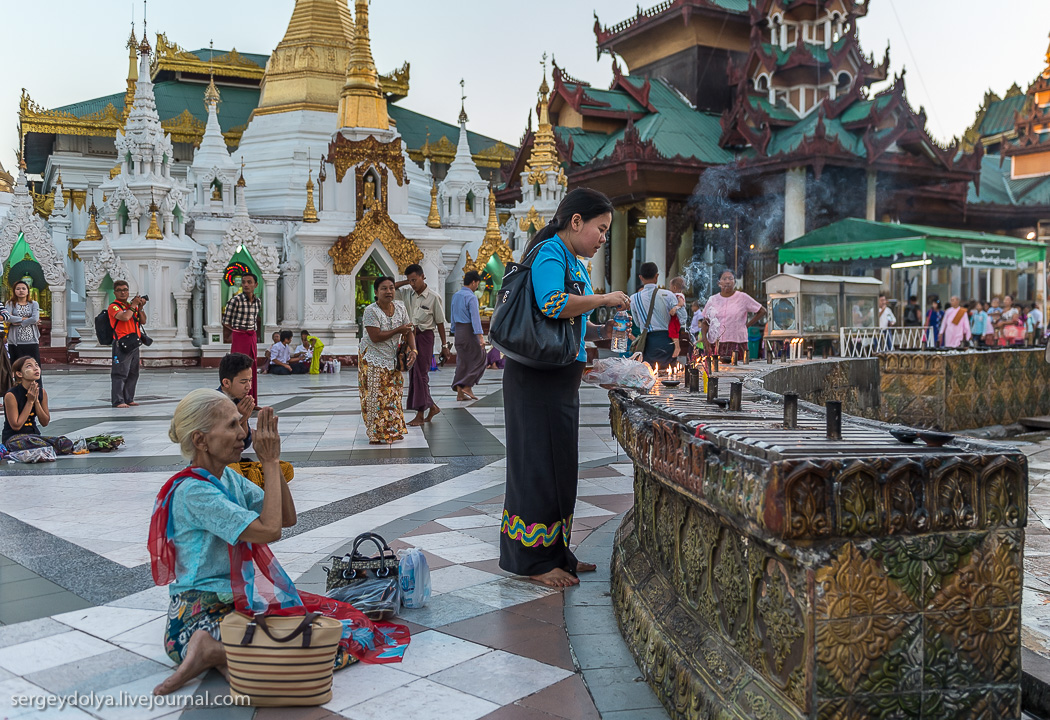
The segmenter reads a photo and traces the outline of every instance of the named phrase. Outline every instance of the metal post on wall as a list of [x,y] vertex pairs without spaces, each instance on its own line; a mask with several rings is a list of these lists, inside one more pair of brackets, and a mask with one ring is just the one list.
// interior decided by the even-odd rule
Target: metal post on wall
[[922,303],[921,307],[923,308],[922,312],[925,313],[928,302],[927,294],[928,274],[928,266],[927,262],[928,257],[927,252],[924,251],[922,255],[923,264],[922,265],[922,293],[920,302]]

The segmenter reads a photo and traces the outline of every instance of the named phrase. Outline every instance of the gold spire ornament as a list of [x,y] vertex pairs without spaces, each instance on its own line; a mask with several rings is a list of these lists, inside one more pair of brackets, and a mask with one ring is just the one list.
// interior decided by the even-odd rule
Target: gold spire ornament
[[158,224],[157,216],[158,208],[155,201],[151,200],[149,211],[151,215],[150,219],[150,223],[144,238],[150,240],[159,240],[163,239],[163,234]]
[[88,211],[89,217],[89,223],[84,236],[84,241],[100,241],[103,237],[97,222],[97,209],[93,199]]
[[510,248],[503,239],[500,229],[496,207],[494,190],[490,186],[488,220],[484,237],[478,252],[477,260],[471,258],[468,250],[464,267],[465,273],[472,270],[482,272],[494,254],[505,265],[513,261],[513,254]]
[[426,225],[431,228],[437,229],[441,227],[440,215],[438,207],[438,186],[436,178],[432,185],[430,193],[431,197],[430,210],[426,221]]
[[305,208],[303,214],[303,222],[308,223],[315,223],[319,221],[314,202],[314,184],[312,180],[312,169],[310,169],[308,175],[308,180],[306,184],[307,199]]
[[239,177],[236,183],[236,187],[241,188],[246,187],[246,183],[244,177],[243,172],[245,164],[242,157],[241,168]]
[[554,132],[549,117],[549,104],[548,95],[550,90],[546,77],[546,53],[544,53],[542,63],[544,68],[543,75],[543,80],[539,89],[538,126],[530,156],[524,170],[528,175],[528,181],[530,185],[546,183],[546,173],[550,171],[558,172],[557,180],[558,184],[567,187],[567,181],[558,156]]
[[355,31],[346,73],[346,81],[341,92],[338,111],[340,128],[372,128],[386,130],[390,128],[390,122],[386,100],[380,89],[379,78],[371,52],[368,19],[368,0],[355,0]]

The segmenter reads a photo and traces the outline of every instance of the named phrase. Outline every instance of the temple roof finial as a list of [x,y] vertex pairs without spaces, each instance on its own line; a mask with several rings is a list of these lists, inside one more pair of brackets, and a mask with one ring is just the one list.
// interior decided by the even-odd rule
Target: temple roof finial
[[355,0],[355,31],[346,73],[346,80],[341,93],[339,107],[339,128],[373,128],[385,130],[389,128],[390,122],[385,98],[380,89],[379,78],[372,55],[370,44],[368,13],[368,0]]
[[460,82],[461,90],[461,111],[459,115],[459,123],[462,125],[468,122],[468,117],[465,111],[465,101],[466,97],[465,92],[465,80],[461,78]]

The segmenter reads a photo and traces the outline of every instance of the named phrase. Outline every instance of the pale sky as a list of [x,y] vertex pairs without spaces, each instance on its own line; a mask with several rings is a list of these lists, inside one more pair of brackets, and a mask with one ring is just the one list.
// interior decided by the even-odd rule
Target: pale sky
[[[454,123],[459,110],[459,79],[465,78],[470,129],[517,145],[541,79],[541,53],[550,52],[571,75],[603,88],[611,82],[611,60],[607,54],[596,60],[593,11],[608,26],[634,15],[637,0],[454,0],[372,0],[370,18],[373,53],[380,72],[389,72],[407,60],[411,63],[411,89],[402,106]],[[891,45],[891,74],[907,68],[908,97],[913,107],[926,106],[931,135],[945,141],[968,128],[987,88],[1002,94],[1016,80],[1024,89],[1044,67],[1050,29],[1050,3],[1045,0],[1005,0],[997,5],[980,0],[871,0],[871,11],[859,24],[862,49],[880,61],[888,40]],[[47,0],[41,3],[0,0],[0,25],[5,29],[0,87],[0,163],[14,172],[18,105],[22,86],[43,107],[54,107],[124,91],[127,68],[126,42],[133,10],[141,34],[142,3],[129,0]],[[295,0],[153,0],[149,7],[150,41],[158,30],[186,49],[206,48],[213,38],[216,48],[268,54],[282,38]]]

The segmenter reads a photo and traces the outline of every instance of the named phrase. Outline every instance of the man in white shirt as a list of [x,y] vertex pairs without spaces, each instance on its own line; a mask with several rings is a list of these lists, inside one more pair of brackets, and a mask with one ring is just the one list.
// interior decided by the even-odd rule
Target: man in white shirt
[[293,369],[291,365],[291,355],[290,344],[292,337],[292,331],[282,331],[280,336],[281,340],[270,347],[270,374],[277,375],[289,375],[293,373]]
[[639,335],[646,333],[645,346],[641,349],[644,361],[650,364],[670,365],[673,359],[674,345],[668,333],[668,328],[671,315],[678,308],[678,298],[669,290],[657,288],[659,272],[657,265],[652,262],[645,262],[640,269],[639,276],[643,287],[631,297],[631,311],[634,323]]
[[892,334],[889,329],[896,325],[896,318],[888,304],[887,298],[885,294],[880,294],[878,298],[878,327],[883,330],[883,334],[886,342],[887,350],[893,350]]
[[422,267],[416,263],[406,267],[406,280],[395,283],[399,298],[405,305],[414,328],[418,359],[409,372],[409,387],[406,409],[416,410],[416,417],[406,424],[410,426],[420,426],[432,420],[440,411],[430,392],[429,373],[433,357],[435,329],[439,335],[441,344],[440,357],[445,360],[449,351],[446,343],[445,314],[442,297],[427,285]]

